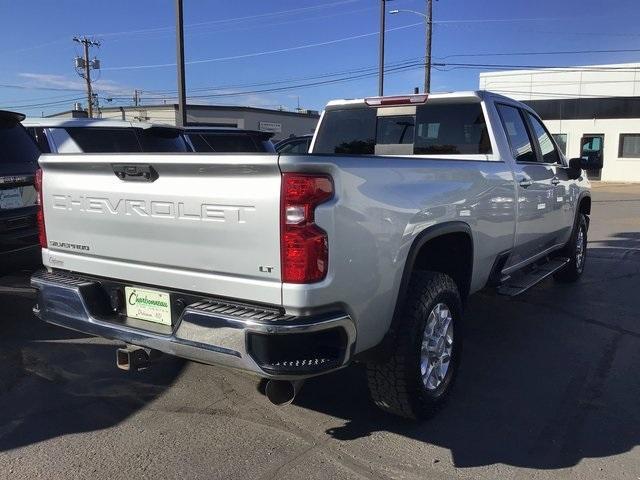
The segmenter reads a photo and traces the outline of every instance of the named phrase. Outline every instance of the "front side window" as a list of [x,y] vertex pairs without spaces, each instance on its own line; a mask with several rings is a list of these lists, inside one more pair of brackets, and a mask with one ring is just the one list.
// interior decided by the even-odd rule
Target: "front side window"
[[567,134],[552,134],[553,137],[558,147],[563,154],[566,155],[567,139]]
[[358,107],[355,108],[331,109],[326,111],[318,133],[313,153],[328,154],[373,154],[375,149],[376,123],[376,109],[368,107]]
[[536,162],[537,158],[533,149],[526,126],[518,108],[512,106],[501,104],[496,106],[500,115],[504,130],[507,136],[514,159],[518,162]]
[[123,128],[117,129],[82,127],[78,128],[70,127],[65,129],[69,135],[83,152],[90,153],[141,153],[141,148],[135,133],[132,129],[127,129]]
[[620,134],[620,140],[619,157],[624,158],[640,158],[640,134]]
[[559,155],[552,139],[540,121],[534,116],[527,112],[527,114],[532,126],[534,135],[536,137],[542,157],[542,163],[561,163]]
[[492,150],[489,135],[482,108],[480,103],[438,103],[430,105],[427,101],[427,105],[417,107],[415,143],[414,154],[490,154]]

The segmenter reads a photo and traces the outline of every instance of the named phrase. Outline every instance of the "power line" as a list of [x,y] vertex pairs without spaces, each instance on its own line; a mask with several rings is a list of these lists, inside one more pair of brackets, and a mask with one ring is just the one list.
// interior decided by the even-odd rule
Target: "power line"
[[5,84],[0,84],[0,88],[18,89],[27,90],[31,90],[54,91],[60,91],[81,92],[85,89],[79,88],[51,87],[40,87],[27,85]]
[[[439,67],[452,67],[451,69],[459,68],[480,69],[494,69],[498,68],[507,69],[526,69],[535,70],[541,72],[584,72],[588,71],[595,72],[618,71],[625,72],[637,72],[640,66],[634,67],[621,65],[619,66],[573,66],[567,67],[547,65],[528,65],[506,64],[463,63],[438,62],[432,65]],[[520,75],[528,75],[532,72],[524,72]],[[518,75],[518,73],[510,74],[511,75]]]
[[4,107],[11,108],[37,108],[41,107],[62,105],[64,104],[71,103],[82,100],[85,97],[77,97],[73,98],[50,102],[30,104],[24,104],[4,105]]
[[[232,56],[222,57],[207,59],[188,61],[184,63],[190,65],[241,59],[288,52],[318,47],[331,45],[343,42],[380,35],[378,31],[357,35],[326,41],[267,51],[257,52]],[[136,65],[116,67],[111,67],[103,69],[112,71],[119,70],[130,70],[154,68],[175,67],[175,63]],[[386,32],[396,31],[423,25],[423,22],[419,22],[389,29]]]
[[[324,72],[306,76],[296,77],[292,77],[285,79],[253,83],[233,84],[226,84],[195,88],[191,88],[189,92],[199,92],[211,90],[216,90],[234,88],[239,88],[276,85],[299,81],[330,77],[347,75],[369,71],[374,71],[379,67],[372,65],[373,66],[360,67],[334,72]],[[411,57],[386,64],[389,67],[394,67],[416,62],[422,57]],[[175,89],[169,90],[145,90],[146,94],[154,95],[155,94],[159,95],[175,93]]]
[[496,52],[476,53],[454,54],[447,55],[437,58],[444,59],[462,57],[472,57],[495,56],[518,56],[553,55],[582,54],[616,53],[635,53],[640,52],[640,49],[607,49],[605,50],[584,50],[562,51],[549,51],[509,52]]
[[[275,16],[284,15],[306,11],[315,10],[353,3],[361,1],[359,0],[339,0],[333,2],[317,5],[278,11],[232,18],[207,21],[188,24],[185,24],[185,28],[200,27],[198,26],[208,25],[230,23],[262,18],[266,18]],[[166,26],[126,31],[102,33],[94,34],[95,36],[106,37],[137,34],[149,32],[166,31],[174,30],[175,26]]]

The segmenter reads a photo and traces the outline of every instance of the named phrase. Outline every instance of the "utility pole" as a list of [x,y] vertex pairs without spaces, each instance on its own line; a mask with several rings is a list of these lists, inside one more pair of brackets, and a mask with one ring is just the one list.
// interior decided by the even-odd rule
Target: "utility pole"
[[83,57],[76,57],[75,62],[75,66],[78,73],[86,82],[88,108],[87,109],[88,117],[93,118],[93,112],[94,96],[92,90],[91,69],[100,69],[100,61],[96,58],[90,61],[89,52],[90,47],[99,47],[100,43],[87,37],[73,37],[73,41],[74,41],[83,45]]
[[134,89],[134,94],[133,98],[134,106],[137,107],[139,106],[140,100],[140,93],[141,93],[138,89]]
[[175,0],[176,16],[176,32],[177,76],[178,98],[178,116],[177,121],[178,125],[183,127],[187,125],[186,106],[185,63],[184,56],[184,34],[183,11],[183,0]]
[[380,0],[380,23],[379,46],[379,76],[378,95],[383,97],[384,91],[384,65],[385,33],[386,25],[385,27],[386,7],[386,0]]
[[425,0],[427,1],[426,28],[426,40],[425,63],[424,93],[430,93],[431,73],[431,57],[432,35],[432,28],[433,24],[432,19],[432,0]]
[[432,56],[431,55],[432,47],[432,29],[433,25],[432,16],[432,12],[433,0],[426,0],[426,14],[424,13],[413,10],[399,9],[391,10],[389,14],[409,13],[424,17],[426,34],[425,49],[424,93],[430,93]]

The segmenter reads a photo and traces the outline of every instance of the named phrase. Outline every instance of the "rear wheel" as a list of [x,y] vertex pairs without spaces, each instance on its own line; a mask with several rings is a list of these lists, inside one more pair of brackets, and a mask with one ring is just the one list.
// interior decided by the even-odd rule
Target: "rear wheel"
[[587,247],[587,222],[584,214],[580,213],[577,223],[569,243],[565,249],[565,253],[570,259],[569,263],[554,275],[555,280],[564,283],[569,283],[577,281],[583,273],[586,261]]
[[415,419],[425,418],[435,411],[446,399],[451,388],[459,365],[462,342],[462,310],[460,296],[455,282],[447,275],[436,272],[417,272],[413,275],[397,331],[393,334],[391,355],[384,361],[370,362],[367,369],[369,388],[373,401],[379,408],[394,414]]

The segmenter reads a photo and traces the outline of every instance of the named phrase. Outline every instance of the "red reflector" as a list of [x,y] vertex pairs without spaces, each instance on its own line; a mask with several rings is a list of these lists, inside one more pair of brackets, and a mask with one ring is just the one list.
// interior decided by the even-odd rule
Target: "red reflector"
[[326,232],[316,225],[314,215],[316,206],[327,201],[333,197],[333,184],[330,176],[323,175],[284,173],[282,177],[281,216],[281,259],[282,281],[288,283],[311,283],[320,281],[326,277],[328,265],[328,238]]
[[426,102],[428,96],[426,93],[421,95],[394,96],[382,97],[370,97],[365,99],[365,103],[370,106],[387,106],[402,105],[421,104]]
[[37,193],[36,204],[37,205],[36,218],[40,246],[46,249],[48,245],[46,231],[44,220],[43,201],[43,193],[42,189],[43,181],[43,173],[41,169],[36,169],[34,185]]

